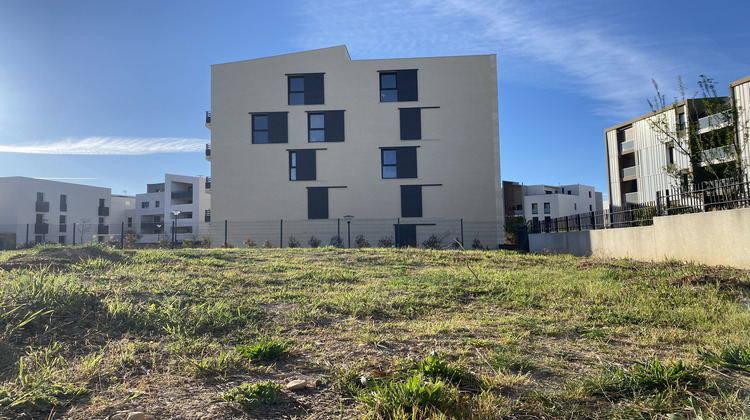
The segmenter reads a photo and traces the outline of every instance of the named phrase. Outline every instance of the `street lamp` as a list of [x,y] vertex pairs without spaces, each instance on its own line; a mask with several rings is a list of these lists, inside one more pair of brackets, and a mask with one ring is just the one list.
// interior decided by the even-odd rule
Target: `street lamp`
[[353,215],[345,215],[344,217],[347,223],[347,230],[348,244],[348,248],[351,248],[351,241],[350,228],[351,222],[354,217]]
[[177,236],[176,231],[176,223],[177,217],[181,212],[178,210],[173,210],[172,212],[173,216],[172,237],[172,249],[174,249],[175,248]]
[[159,241],[161,240],[163,231],[162,230],[162,225],[160,224],[156,224],[157,230],[158,231],[157,235],[157,241]]

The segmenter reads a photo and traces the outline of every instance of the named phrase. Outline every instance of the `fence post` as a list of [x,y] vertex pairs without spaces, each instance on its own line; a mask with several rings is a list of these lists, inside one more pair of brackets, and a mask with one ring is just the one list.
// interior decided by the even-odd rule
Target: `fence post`
[[597,229],[596,224],[595,212],[590,212],[590,216],[591,222],[592,230],[596,230]]
[[124,249],[124,222],[121,222],[121,228],[120,249]]
[[283,248],[283,219],[280,219],[280,233],[279,237],[280,239],[280,243],[279,248]]
[[397,218],[396,232],[396,236],[395,247],[399,247],[400,226],[400,218]]
[[461,218],[460,221],[460,229],[461,245],[463,248],[464,244],[464,225],[463,218]]
[[337,218],[337,239],[340,239],[340,218]]
[[666,214],[669,215],[669,210],[671,206],[670,203],[670,195],[669,190],[668,188],[665,192]]
[[661,197],[661,193],[660,191],[656,191],[656,200],[657,212],[657,216],[661,216],[662,214]]
[[76,244],[76,224],[74,221],[73,226],[73,246],[77,245]]
[[25,244],[23,245],[28,245],[29,241],[29,225],[27,222],[26,227],[26,237]]
[[576,215],[578,227],[578,231],[582,231],[581,220],[580,214],[578,214]]
[[224,247],[226,248],[228,245],[228,220],[225,220],[224,227]]

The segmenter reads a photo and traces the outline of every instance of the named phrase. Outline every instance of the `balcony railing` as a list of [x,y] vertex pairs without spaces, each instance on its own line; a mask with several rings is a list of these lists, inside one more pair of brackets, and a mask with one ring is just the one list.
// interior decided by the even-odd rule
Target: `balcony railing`
[[48,234],[49,230],[49,224],[47,223],[35,223],[34,228],[35,235],[36,234]]
[[715,115],[710,115],[699,119],[698,121],[699,129],[714,128],[719,128],[727,124],[728,122],[722,114],[713,114]]
[[626,193],[625,196],[625,202],[628,203],[638,203],[639,201],[639,196],[638,192],[633,192],[631,193]]
[[109,216],[109,207],[103,206],[102,207],[98,207],[98,216]]
[[210,111],[206,111],[205,124],[211,124],[211,113]]
[[43,201],[36,201],[35,206],[36,212],[49,212],[49,202]]
[[205,155],[206,160],[211,160],[211,146],[210,144],[206,144]]
[[634,151],[635,147],[635,141],[633,140],[629,140],[631,141],[627,141],[620,144],[620,154],[623,154],[628,153]]
[[625,168],[621,170],[621,176],[623,180],[630,178],[633,178],[637,176],[637,169],[636,165],[631,167]]
[[211,188],[211,179],[212,178],[208,177],[205,182],[205,188],[206,190],[210,190]]
[[184,191],[173,191],[171,194],[171,198],[174,199],[192,199],[193,197],[193,191],[191,190],[186,190]]
[[736,158],[736,153],[734,147],[719,147],[711,149],[705,150],[702,153],[702,160],[705,162],[723,162],[723,161]]

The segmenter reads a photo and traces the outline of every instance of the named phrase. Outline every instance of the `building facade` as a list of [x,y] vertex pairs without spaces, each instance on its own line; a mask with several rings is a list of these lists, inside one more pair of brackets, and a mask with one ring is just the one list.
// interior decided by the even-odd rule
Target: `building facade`
[[206,190],[207,179],[203,177],[196,177],[170,174],[166,174],[164,182],[147,185],[147,192],[135,196],[135,208],[132,223],[127,222],[126,231],[139,235],[138,243],[156,243],[161,240],[181,242],[187,239],[196,241],[209,234],[207,215],[210,214],[210,196]]
[[750,77],[730,83],[730,97],[716,99],[730,102],[739,112],[738,124],[733,127],[725,118],[718,114],[711,115],[702,99],[689,99],[662,110],[645,115],[605,130],[605,136],[610,203],[613,208],[656,201],[657,192],[689,183],[687,173],[693,174],[692,182],[698,184],[712,179],[707,170],[708,165],[720,168],[724,165],[739,163],[743,173],[747,174],[750,167],[750,157],[747,152],[739,154],[728,144],[716,144],[700,150],[683,150],[655,127],[661,124],[668,130],[685,138],[688,129],[702,136],[718,133],[717,137],[734,139],[739,143],[741,151],[747,151],[749,144],[747,123],[750,119]]
[[[214,242],[223,242],[225,223],[276,223],[288,220],[283,236],[294,235],[304,238],[318,226],[348,217],[361,233],[366,219],[371,238],[392,234],[402,246],[422,243],[427,233],[460,219],[462,228],[476,222],[490,225],[491,229],[473,229],[485,244],[501,244],[503,214],[500,176],[496,55],[372,60],[351,60],[345,46],[324,49],[211,66],[211,111],[206,124],[211,130],[211,142],[206,155],[211,162],[212,234]],[[255,235],[249,229],[241,235]],[[242,236],[235,236],[234,242],[241,242]]]
[[541,185],[523,185],[516,182],[503,181],[503,185],[506,216],[522,216],[527,220],[537,223],[541,221],[554,219],[562,217],[593,212],[601,212],[603,209],[602,192],[596,192],[594,187],[579,184],[559,186]]
[[107,188],[23,177],[1,177],[0,182],[0,247],[8,249],[25,244],[51,243],[56,244],[79,244],[84,242],[105,241],[114,233],[109,226],[121,222],[113,219],[110,210],[111,190]]

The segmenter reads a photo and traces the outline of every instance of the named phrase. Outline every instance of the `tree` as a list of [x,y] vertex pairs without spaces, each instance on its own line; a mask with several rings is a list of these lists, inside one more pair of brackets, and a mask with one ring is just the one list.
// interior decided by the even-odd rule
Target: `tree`
[[714,80],[701,74],[698,82],[699,90],[688,98],[687,90],[680,76],[678,80],[680,96],[676,97],[670,107],[656,81],[652,80],[656,93],[654,99],[647,101],[654,115],[647,122],[662,143],[688,157],[689,165],[685,168],[672,161],[664,169],[666,173],[677,179],[679,184],[685,187],[699,185],[703,182],[732,178],[741,179],[743,174],[742,161],[742,142],[738,135],[740,124],[747,125],[748,121],[740,121],[738,107],[728,98],[718,96]]

